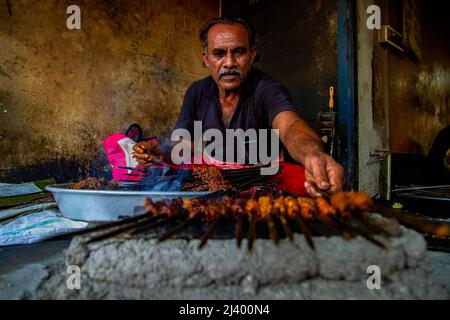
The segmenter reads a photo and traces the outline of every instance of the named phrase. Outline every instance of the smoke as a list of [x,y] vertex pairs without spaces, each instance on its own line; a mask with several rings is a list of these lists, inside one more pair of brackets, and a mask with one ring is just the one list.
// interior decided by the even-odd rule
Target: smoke
[[182,185],[186,180],[190,178],[191,174],[191,170],[185,169],[174,169],[168,166],[154,166],[147,169],[146,177],[142,180],[142,190],[149,191],[179,191],[182,189]]

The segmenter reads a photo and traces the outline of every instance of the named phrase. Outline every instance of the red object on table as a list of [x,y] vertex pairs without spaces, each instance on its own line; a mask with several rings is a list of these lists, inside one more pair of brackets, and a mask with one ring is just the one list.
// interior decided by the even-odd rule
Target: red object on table
[[280,163],[281,173],[268,182],[277,183],[276,189],[279,190],[288,191],[296,194],[299,196],[306,196],[308,195],[304,185],[305,181],[305,169],[302,165],[285,162]]

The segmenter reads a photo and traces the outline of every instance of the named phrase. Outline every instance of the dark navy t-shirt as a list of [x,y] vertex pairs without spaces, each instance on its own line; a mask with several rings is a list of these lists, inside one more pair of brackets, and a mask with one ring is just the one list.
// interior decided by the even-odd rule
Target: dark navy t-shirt
[[228,128],[225,128],[222,121],[222,114],[218,96],[218,87],[211,76],[195,82],[190,86],[185,95],[179,118],[174,129],[182,128],[188,130],[193,138],[194,134],[194,121],[201,121],[203,132],[209,129],[218,129],[225,135],[225,129],[242,129],[245,131],[249,129],[271,129],[273,120],[278,113],[285,111],[292,111],[297,112],[297,108],[293,104],[292,100],[288,91],[280,82],[274,80],[263,72],[257,69],[252,69],[242,88],[239,101]]
[[[297,112],[297,108],[293,104],[289,93],[285,87],[280,83],[271,78],[263,72],[257,69],[253,69],[244,83],[238,104],[230,123],[229,129],[243,129],[244,131],[251,128],[256,129],[271,129],[272,122],[276,115],[283,111],[292,111]],[[193,129],[194,121],[202,121],[203,131],[212,128],[218,129],[225,132],[225,128],[222,122],[222,114],[218,96],[218,89],[217,85],[211,76],[195,82],[190,86],[185,95],[179,118],[174,129],[182,128],[187,129],[193,136]]]

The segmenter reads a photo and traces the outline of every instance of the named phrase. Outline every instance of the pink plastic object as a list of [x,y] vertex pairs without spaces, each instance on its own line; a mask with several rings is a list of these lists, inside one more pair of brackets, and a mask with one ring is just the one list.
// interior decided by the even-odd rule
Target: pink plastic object
[[111,135],[104,140],[103,143],[107,158],[109,162],[112,166],[112,175],[114,180],[140,180],[139,173],[140,172],[132,170],[119,168],[122,167],[135,168],[139,165],[137,161],[133,157],[133,146],[137,143],[122,133],[116,133]]

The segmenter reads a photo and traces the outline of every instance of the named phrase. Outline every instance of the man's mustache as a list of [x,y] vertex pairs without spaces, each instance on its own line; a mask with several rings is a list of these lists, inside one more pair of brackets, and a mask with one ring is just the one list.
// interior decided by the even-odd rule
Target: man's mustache
[[242,74],[240,70],[237,68],[226,68],[220,71],[219,70],[218,77],[221,78],[222,76],[229,75],[236,75],[242,78]]

